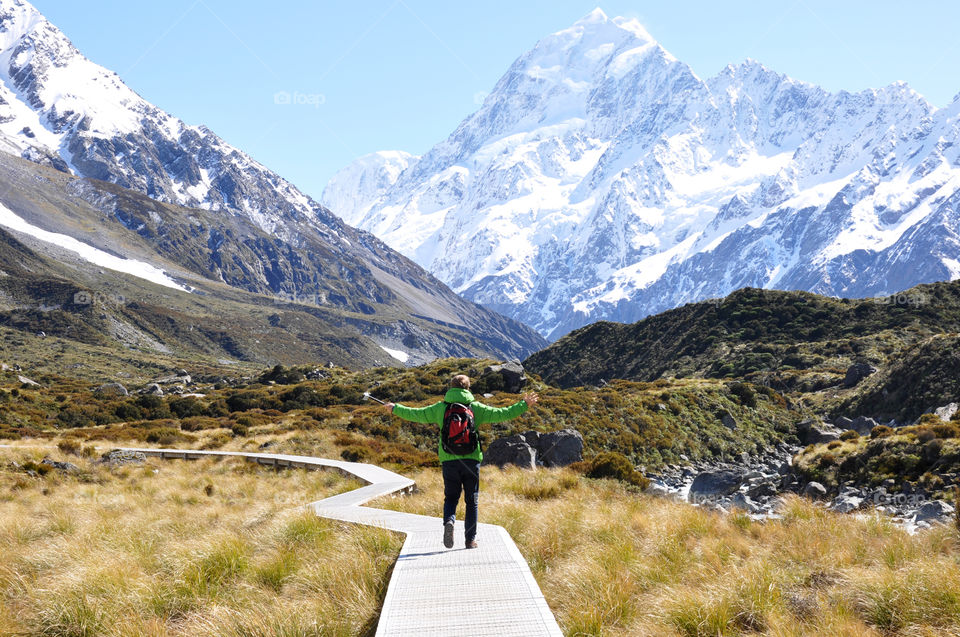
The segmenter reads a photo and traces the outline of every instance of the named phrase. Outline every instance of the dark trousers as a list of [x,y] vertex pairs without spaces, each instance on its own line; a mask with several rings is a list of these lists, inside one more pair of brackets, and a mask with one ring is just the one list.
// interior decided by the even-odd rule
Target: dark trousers
[[462,492],[465,497],[465,541],[469,541],[475,539],[477,531],[479,484],[479,463],[475,460],[451,460],[442,463],[442,473],[444,481],[444,496],[443,519],[445,524],[455,520],[456,509]]

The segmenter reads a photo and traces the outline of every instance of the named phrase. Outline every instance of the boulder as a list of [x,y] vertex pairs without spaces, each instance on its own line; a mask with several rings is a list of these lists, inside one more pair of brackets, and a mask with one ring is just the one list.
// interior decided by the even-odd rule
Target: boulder
[[848,494],[836,496],[829,507],[829,510],[840,513],[847,513],[859,509],[863,501],[863,498]]
[[937,522],[954,514],[955,510],[954,506],[942,500],[931,500],[926,502],[918,509],[914,519],[914,523],[927,522]]
[[724,413],[721,420],[722,424],[729,429],[733,430],[737,429],[738,424],[736,420],[733,416],[728,413]]
[[835,428],[818,420],[807,419],[798,423],[797,428],[797,433],[799,438],[804,445],[828,443],[834,440],[838,440],[841,432]]
[[716,471],[705,471],[697,475],[690,487],[690,499],[705,498],[730,495],[736,492],[744,482],[741,473],[733,470],[718,470]]
[[483,465],[495,465],[501,468],[511,465],[532,469],[536,466],[536,450],[526,442],[522,436],[516,435],[496,440],[483,452]]
[[852,421],[850,428],[854,430],[859,434],[865,436],[869,435],[874,427],[880,424],[872,418],[863,416],[859,416]]
[[503,390],[510,393],[519,393],[526,384],[527,380],[524,369],[520,363],[515,361],[501,364],[488,366],[483,372],[483,376],[495,374],[501,375]]
[[837,418],[833,422],[834,426],[842,430],[852,429],[853,420],[846,417],[842,416]]
[[820,499],[826,496],[827,490],[823,485],[815,481],[811,481],[805,485],[802,492],[805,497],[812,499]]
[[148,395],[163,396],[164,392],[160,385],[156,383],[150,383],[142,389],[140,393]]
[[29,378],[22,375],[18,375],[18,381],[23,385],[34,387],[39,387],[41,384]]
[[952,418],[960,408],[960,404],[956,402],[952,402],[948,404],[935,409],[931,411],[943,421],[950,421]]
[[844,380],[844,387],[849,388],[854,387],[867,377],[877,372],[877,368],[865,362],[856,362],[847,369]]
[[566,429],[539,435],[536,444],[537,455],[536,460],[538,464],[548,467],[563,467],[583,460],[583,436],[577,431],[573,429]]
[[79,467],[71,463],[55,461],[49,458],[44,458],[41,462],[41,464],[48,466],[56,470],[66,473],[74,473],[79,471]]
[[192,379],[189,375],[186,374],[182,375],[177,375],[158,379],[154,382],[157,384],[164,385],[180,384],[181,385],[188,385],[192,383]]
[[129,394],[128,390],[120,383],[107,383],[96,388],[93,393],[98,396],[112,396],[116,397],[123,396],[128,396]]
[[748,496],[737,491],[732,498],[731,503],[734,508],[742,510],[748,513],[757,513],[760,509],[758,505]]

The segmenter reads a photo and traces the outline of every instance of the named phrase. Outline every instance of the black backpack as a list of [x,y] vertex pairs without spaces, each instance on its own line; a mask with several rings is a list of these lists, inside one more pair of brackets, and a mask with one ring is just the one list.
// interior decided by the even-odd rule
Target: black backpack
[[461,403],[446,403],[447,405],[441,429],[441,445],[444,451],[452,455],[461,456],[472,454],[479,446],[479,436],[475,421],[473,412],[469,406]]

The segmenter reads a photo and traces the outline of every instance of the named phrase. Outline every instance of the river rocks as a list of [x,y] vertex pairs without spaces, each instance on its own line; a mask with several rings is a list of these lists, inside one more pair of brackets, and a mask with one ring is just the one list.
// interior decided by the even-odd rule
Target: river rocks
[[856,386],[863,380],[877,371],[877,368],[865,362],[856,362],[847,369],[844,380],[844,387],[849,388]]
[[529,469],[536,467],[536,451],[520,434],[495,440],[483,453],[483,465],[495,465],[501,468],[511,465]]
[[94,395],[104,397],[115,397],[128,396],[129,394],[128,390],[120,383],[108,383],[98,387],[93,391]]
[[760,510],[759,506],[747,495],[737,491],[732,497],[731,502],[733,507],[752,514],[758,513]]
[[510,393],[519,393],[526,384],[527,380],[524,369],[520,363],[516,362],[509,362],[501,364],[488,366],[484,371],[481,378],[496,375],[500,377],[498,385],[502,386],[503,391]]
[[835,512],[842,513],[848,513],[859,509],[863,503],[864,499],[855,495],[849,494],[843,494],[837,496],[830,504],[829,509]]
[[941,500],[931,500],[920,506],[916,513],[914,520],[915,523],[926,522],[941,522],[955,513],[955,507],[946,502]]
[[738,490],[744,481],[741,473],[733,470],[705,471],[696,476],[690,488],[690,499],[695,500],[699,498],[731,495]]
[[827,494],[827,489],[820,482],[812,481],[806,484],[803,489],[803,496],[812,499],[823,499]]

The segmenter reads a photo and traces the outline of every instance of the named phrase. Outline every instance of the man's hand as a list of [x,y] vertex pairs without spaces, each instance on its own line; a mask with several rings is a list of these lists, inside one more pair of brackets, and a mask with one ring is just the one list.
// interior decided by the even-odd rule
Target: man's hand
[[384,404],[384,406],[388,412],[392,413],[395,404],[390,402],[388,402]]
[[538,394],[530,392],[532,393],[526,393],[522,395],[522,399],[526,402],[528,406],[532,407],[537,404],[539,399]]

